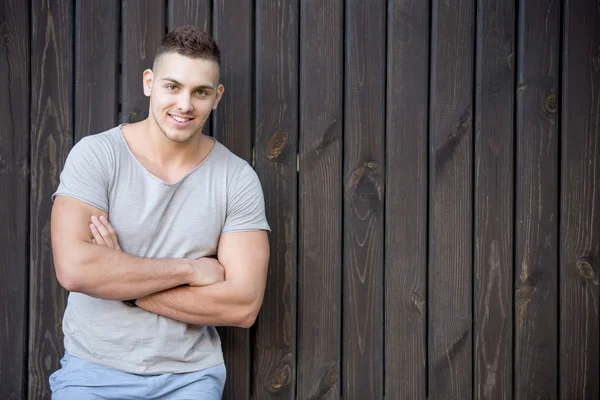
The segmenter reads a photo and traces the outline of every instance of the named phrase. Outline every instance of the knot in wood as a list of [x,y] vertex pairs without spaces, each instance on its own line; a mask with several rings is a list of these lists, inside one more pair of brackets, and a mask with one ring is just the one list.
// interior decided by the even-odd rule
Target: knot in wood
[[289,368],[287,365],[282,367],[277,368],[268,378],[268,389],[273,392],[276,392],[288,384],[290,380]]
[[525,280],[527,281],[522,282],[518,290],[517,291],[517,298],[518,304],[522,306],[530,301],[532,296],[535,289],[534,288],[529,281],[530,280]]
[[146,117],[145,112],[140,109],[136,107],[128,114],[128,122],[131,123],[137,122],[142,120]]
[[471,118],[471,111],[472,110],[468,109],[460,116],[459,122],[460,120],[460,128],[464,129],[468,128]]
[[583,257],[578,260],[576,264],[576,269],[578,274],[586,279],[593,279],[594,277],[594,272],[593,268],[591,264],[587,259]]
[[287,133],[280,131],[276,131],[269,140],[267,144],[267,157],[272,160],[278,158],[283,153],[288,137]]
[[365,170],[365,168],[364,167],[360,167],[352,173],[350,181],[351,181],[351,184],[355,186],[359,184],[364,174]]
[[[593,58],[593,65],[596,71],[600,71],[600,47],[598,47],[595,54]],[[600,7],[600,2],[599,4],[599,9]]]
[[544,102],[544,107],[547,112],[551,114],[555,114],[557,110],[557,96],[555,92],[551,91],[549,95],[546,98]]

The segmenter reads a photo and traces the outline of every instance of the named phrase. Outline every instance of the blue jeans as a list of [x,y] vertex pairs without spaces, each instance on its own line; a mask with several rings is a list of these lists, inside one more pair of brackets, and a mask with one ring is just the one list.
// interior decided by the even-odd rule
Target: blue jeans
[[199,371],[190,373],[153,375],[148,376],[125,373],[91,363],[66,353],[61,362],[61,368],[50,376],[50,385],[53,400],[126,400],[143,399],[166,400],[205,400],[221,399],[226,377],[226,372],[224,364],[219,365]]

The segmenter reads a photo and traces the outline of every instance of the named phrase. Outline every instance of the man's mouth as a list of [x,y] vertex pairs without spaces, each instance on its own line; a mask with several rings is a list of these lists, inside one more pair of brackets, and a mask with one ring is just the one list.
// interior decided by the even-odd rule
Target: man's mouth
[[183,117],[175,115],[169,114],[172,118],[178,122],[186,122],[191,120],[194,118],[184,117]]

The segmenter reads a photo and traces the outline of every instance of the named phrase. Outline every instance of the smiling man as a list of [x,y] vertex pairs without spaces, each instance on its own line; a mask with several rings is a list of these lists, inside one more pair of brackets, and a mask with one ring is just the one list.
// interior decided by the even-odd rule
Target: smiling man
[[[52,246],[58,281],[70,292],[63,322],[65,354],[60,367],[49,379],[54,399],[217,399],[221,397],[226,375],[219,337],[214,326],[250,327],[254,322],[263,299],[269,252],[263,195],[258,177],[248,163],[233,154],[215,140],[203,134],[202,130],[212,110],[216,109],[225,89],[219,82],[219,48],[210,36],[194,27],[181,27],[166,35],[156,54],[153,67],[143,73],[143,90],[150,99],[148,118],[138,123],[123,125],[82,139],[69,153],[54,199],[51,223]],[[98,243],[100,237],[107,238],[106,242]]]

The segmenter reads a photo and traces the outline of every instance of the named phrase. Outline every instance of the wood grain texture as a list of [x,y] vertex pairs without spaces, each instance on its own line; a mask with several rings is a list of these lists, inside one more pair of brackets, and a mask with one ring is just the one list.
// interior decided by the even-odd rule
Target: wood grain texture
[[474,374],[474,398],[479,399],[512,399],[513,335],[513,250],[514,142],[514,116],[515,2],[485,0],[478,2],[477,17],[476,81],[475,146],[475,187],[474,222],[475,226],[474,251]]
[[385,176],[384,153],[385,127],[384,123],[385,73],[386,3],[381,0],[367,3],[359,0],[348,0],[346,4],[345,36],[344,147],[344,192],[343,277],[343,364],[342,397],[361,399],[381,399],[383,395],[383,296],[384,182]]
[[297,185],[296,160],[298,135],[298,0],[258,0],[256,4],[256,140],[255,144],[256,160],[256,169],[263,186],[268,220],[272,229],[270,236],[271,250],[267,285],[263,305],[256,324],[253,367],[253,399],[294,399],[296,378],[296,292],[297,270]]
[[55,276],[51,248],[50,226],[51,196],[58,186],[60,173],[73,140],[72,114],[73,104],[73,18],[73,3],[67,0],[46,1],[34,0],[32,4],[31,66],[31,139],[30,260],[30,304],[28,397],[32,400],[50,399],[48,376],[59,368],[59,361],[63,355],[62,317],[66,304],[66,293],[59,284]]
[[429,3],[416,0],[393,0],[388,5],[387,67],[386,172],[385,249],[385,390],[386,398],[421,399],[426,397],[427,381],[426,347],[427,297],[426,277],[427,267],[427,215],[428,185],[427,164],[428,158],[427,137],[429,98],[429,20],[430,14]]
[[[213,23],[212,0],[168,0],[168,28],[170,32],[177,27],[187,25],[193,25],[211,34]],[[210,115],[203,128],[204,135],[212,136],[214,115]],[[239,14],[244,7],[238,7],[239,0],[236,0],[234,9],[230,0],[229,5],[229,12],[233,14]],[[248,49],[243,49],[247,52],[250,51],[249,47]],[[223,52],[223,47],[219,49]],[[247,17],[251,17],[250,13]]]
[[517,99],[516,216],[515,336],[514,399],[543,399],[548,400],[557,398],[558,362],[557,318],[558,222],[558,119],[559,16],[560,2],[549,0],[531,2],[519,1],[519,23]]
[[[170,32],[177,27],[187,25],[193,25],[209,33],[212,31],[212,0],[168,0],[168,27]],[[238,12],[232,9],[231,9],[232,12]],[[214,0],[216,2],[222,0]],[[237,1],[236,3],[236,10],[237,8]]]
[[561,123],[561,150],[560,271],[560,370],[560,399],[600,399],[600,364],[599,293],[600,253],[600,11],[596,2],[567,0],[564,4],[563,29]]
[[[251,162],[253,128],[252,121],[252,97],[253,67],[252,62],[253,40],[253,5],[251,0],[238,1],[235,8],[231,8],[230,0],[217,0],[214,5],[214,19],[213,24],[214,34],[221,51],[221,82],[225,88],[224,95],[212,117],[215,122],[213,129],[214,137],[241,158]],[[219,328],[228,375],[223,398],[233,400],[249,399],[251,388],[251,342],[249,329],[231,328]]]
[[8,0],[0,3],[0,116],[2,120],[0,127],[0,186],[3,190],[0,201],[0,399],[17,400],[26,398],[27,380],[28,281],[29,241],[29,218],[28,214],[29,194],[29,83],[30,61],[30,10],[27,3],[19,0]]
[[121,122],[136,122],[145,119],[148,115],[149,100],[143,93],[142,75],[145,69],[152,68],[155,53],[162,39],[164,32],[164,2],[160,0],[122,0],[122,22],[123,26],[121,51],[122,55],[122,76],[121,89],[122,109]]
[[118,0],[76,0],[76,31],[75,40],[76,44],[75,61],[76,65],[75,96],[75,125],[74,129],[76,141],[87,135],[104,131],[113,127],[118,123],[118,66],[119,4]]
[[445,2],[434,0],[432,6],[431,85],[430,112],[430,226],[429,239],[429,395],[431,399],[459,399],[464,400],[472,398],[472,230],[473,163],[472,157],[474,24],[474,1],[468,0]]
[[342,182],[343,73],[343,2],[339,0],[302,0],[300,12],[301,41],[300,54],[300,127],[299,210],[298,313],[301,317],[298,321],[298,369],[297,398],[302,399],[338,399],[340,394],[341,300],[341,273],[342,197]]

